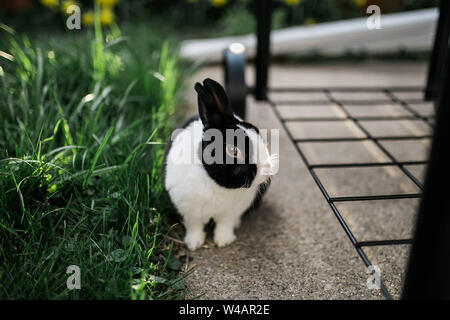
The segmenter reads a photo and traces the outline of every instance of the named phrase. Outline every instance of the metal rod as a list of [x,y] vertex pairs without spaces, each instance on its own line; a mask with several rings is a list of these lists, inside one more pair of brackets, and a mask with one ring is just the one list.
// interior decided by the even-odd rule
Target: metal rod
[[314,164],[309,167],[312,169],[318,169],[341,168],[364,167],[373,167],[388,166],[411,165],[423,165],[427,164],[427,161],[401,161],[397,162],[365,162],[357,163],[359,162],[351,163],[336,163]]
[[[382,92],[386,90],[397,92],[424,92],[423,87],[415,86],[395,86],[389,88],[372,86],[368,87],[362,86],[347,86],[343,87],[327,87],[326,90],[333,92],[352,92],[350,93],[359,92]],[[267,91],[274,92],[323,92],[325,88],[321,87],[309,87],[304,86],[300,87],[269,87]]]
[[416,224],[413,246],[410,255],[402,299],[450,299],[450,204],[449,200],[450,194],[450,154],[448,150],[450,143],[450,129],[449,125],[450,117],[450,55],[449,54],[442,72],[445,80],[437,104],[437,120],[429,159],[430,163],[426,173],[424,194],[420,204]]
[[442,73],[441,71],[444,66],[447,53],[450,33],[450,2],[447,0],[440,0],[439,10],[440,12],[435,36],[433,48],[429,65],[426,89],[425,90],[425,100],[435,100],[437,97],[437,92],[442,82]]
[[[297,106],[301,107],[302,106],[319,106],[330,107],[330,101],[325,99],[317,100],[282,100],[272,99],[274,103],[280,106],[282,105]],[[387,98],[383,100],[378,99],[378,100],[373,99],[371,100],[347,100],[341,99],[340,101],[343,105],[352,106],[370,106],[385,105],[391,101]],[[408,104],[419,104],[425,102],[422,100],[408,100]]]
[[267,99],[267,92],[268,74],[270,58],[270,36],[271,24],[272,4],[272,0],[258,0],[260,1],[253,1],[256,8],[257,24],[257,48],[255,64],[256,70],[256,79],[255,96],[256,100],[263,100]]
[[334,202],[341,202],[362,201],[366,201],[385,200],[406,199],[410,199],[419,198],[423,195],[420,193],[413,193],[411,194],[396,194],[384,195],[362,196],[355,196],[337,197],[333,197],[329,199],[329,201]]
[[[412,120],[418,120],[417,116],[410,116],[404,115],[406,116],[371,116],[349,117],[308,117],[304,117],[286,118],[282,120],[285,122],[318,122],[325,121],[323,122],[332,121],[338,121],[336,122],[349,120],[364,121],[389,121]],[[424,120],[429,117],[421,117],[421,120]]]
[[393,239],[391,240],[381,240],[363,241],[359,242],[358,245],[359,247],[368,246],[380,246],[397,245],[401,245],[410,244],[414,241],[411,239]]
[[381,141],[386,140],[386,141],[399,140],[417,140],[428,139],[432,138],[432,135],[423,135],[419,136],[389,136],[371,137],[373,138],[367,137],[334,137],[314,138],[294,139],[294,142],[298,143],[311,142],[341,142],[358,141],[377,140]]

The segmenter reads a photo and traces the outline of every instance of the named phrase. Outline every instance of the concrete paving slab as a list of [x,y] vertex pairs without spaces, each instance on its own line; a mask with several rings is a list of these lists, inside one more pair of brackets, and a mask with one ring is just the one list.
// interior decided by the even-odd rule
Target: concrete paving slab
[[305,118],[315,118],[313,119],[330,117],[337,118],[345,118],[346,116],[344,112],[338,107],[334,104],[328,103],[330,104],[314,106],[302,105],[303,106],[281,105],[276,107],[284,119]]
[[413,223],[415,217],[415,213],[419,203],[418,199],[398,199],[395,200],[359,201],[352,202],[338,203],[336,205],[351,228],[356,238],[360,241],[388,240],[397,239],[407,239],[412,237]]
[[395,97],[404,101],[420,100],[423,99],[423,96],[421,92],[414,91],[410,92],[406,91],[392,91],[392,93]]
[[358,121],[371,135],[375,137],[392,136],[420,136],[430,134],[431,130],[429,126],[421,120],[388,120],[384,121]]
[[418,140],[413,140],[391,141],[381,141],[381,143],[387,150],[390,153],[399,161],[423,161],[427,159],[431,146],[431,139],[422,139]]
[[337,121],[323,121],[315,123],[307,122],[290,122],[286,124],[286,125],[292,134],[294,139],[305,139],[328,138],[332,137],[355,138],[361,138],[365,137],[364,132],[355,125],[353,121],[349,120],[336,122]]
[[330,100],[329,99],[324,92],[305,92],[297,91],[299,92],[292,91],[294,92],[269,92],[268,96],[269,96],[270,100],[277,102],[290,101],[313,101],[315,102],[320,101],[327,102]]
[[345,109],[354,117],[379,117],[388,115],[395,116],[411,116],[411,113],[406,110],[405,108],[400,105],[391,103],[386,104],[364,105],[344,105]]
[[[356,92],[352,91],[348,92],[334,91],[330,91],[331,96],[335,99],[341,101],[339,100],[348,101],[373,100],[378,101],[386,101],[386,103],[390,102],[391,100],[385,93],[381,92]],[[353,84],[354,88],[355,87],[361,86],[361,84]]]
[[332,169],[316,169],[315,171],[332,197],[342,197],[371,195],[402,194],[416,193],[420,191],[414,183],[397,167],[390,166],[388,167],[359,167]]
[[433,115],[435,114],[435,110],[433,104],[431,103],[410,103],[409,106],[411,108],[423,116],[428,116]]
[[316,165],[316,164],[345,163],[380,162],[385,162],[390,160],[372,141],[351,141],[349,142],[338,142],[304,143],[301,144],[301,148],[310,163]]

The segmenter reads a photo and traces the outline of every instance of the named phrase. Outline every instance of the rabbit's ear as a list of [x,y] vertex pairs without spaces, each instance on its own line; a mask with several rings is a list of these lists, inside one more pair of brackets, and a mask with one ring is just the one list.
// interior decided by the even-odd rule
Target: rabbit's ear
[[226,94],[224,88],[218,83],[208,78],[203,81],[203,87],[200,83],[196,83],[194,87],[198,95],[198,104],[200,117],[205,127],[219,128],[224,126],[227,120],[234,116]]
[[208,89],[214,97],[216,104],[220,111],[224,114],[233,115],[233,111],[229,103],[229,101],[226,93],[224,88],[217,82],[209,78],[206,78],[203,82],[204,87]]

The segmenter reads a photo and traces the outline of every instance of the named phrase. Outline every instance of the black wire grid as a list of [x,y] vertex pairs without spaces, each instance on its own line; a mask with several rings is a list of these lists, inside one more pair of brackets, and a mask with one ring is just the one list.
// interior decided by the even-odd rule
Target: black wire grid
[[[374,269],[369,268],[372,264],[363,249],[367,247],[382,246],[409,245],[413,243],[413,239],[392,239],[359,241],[339,210],[336,204],[341,202],[408,199],[420,198],[424,189],[423,183],[406,167],[412,165],[426,165],[428,161],[400,161],[382,145],[382,141],[391,141],[432,139],[432,135],[398,135],[376,136],[370,133],[360,121],[376,121],[419,120],[432,130],[434,126],[434,115],[425,115],[418,112],[411,106],[424,103],[423,99],[401,99],[395,94],[400,93],[411,93],[415,96],[423,96],[424,89],[419,87],[363,88],[337,87],[339,88],[269,88],[268,91],[272,93],[295,93],[313,94],[322,93],[326,98],[322,100],[304,101],[278,101],[268,98],[269,103],[301,158],[306,165],[313,178],[357,252],[372,275],[379,276]],[[316,171],[318,169],[329,169],[381,167],[391,166],[399,168],[417,187],[420,192],[416,193],[404,193],[332,197],[327,190]],[[390,161],[382,162],[360,162],[313,164],[308,159],[302,149],[302,143],[321,143],[326,142],[337,143],[350,141],[372,141]],[[350,121],[361,130],[364,136],[360,137],[341,137],[337,136],[296,139],[287,124],[293,122],[311,122]],[[300,107],[305,106],[312,106],[320,108],[322,106],[330,106],[330,104],[338,107],[343,113],[344,117],[301,117],[291,118],[283,117],[277,107],[284,105]],[[346,106],[366,106],[386,104],[385,102],[399,106],[404,109],[406,115],[353,116]],[[345,100],[336,98],[333,94],[338,92],[355,93],[381,94],[385,96],[386,100],[363,99],[359,100]],[[380,289],[385,298],[392,299],[392,295],[385,286],[382,279],[380,279]]]

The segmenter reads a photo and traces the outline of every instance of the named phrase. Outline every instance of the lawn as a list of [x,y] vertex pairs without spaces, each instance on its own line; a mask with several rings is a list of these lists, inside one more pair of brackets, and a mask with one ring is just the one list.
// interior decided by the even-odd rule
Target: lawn
[[[182,263],[173,256],[173,243],[166,237],[172,227],[165,217],[171,209],[163,190],[161,167],[165,145],[175,123],[174,110],[181,100],[182,68],[177,60],[175,47],[144,28],[121,31],[116,27],[106,30],[97,22],[93,30],[40,39],[19,35],[3,24],[0,29],[0,122],[0,299],[176,299],[185,296],[184,279],[188,273]],[[69,276],[66,272],[70,265],[79,266],[81,273],[81,290],[68,290],[66,283]]]

